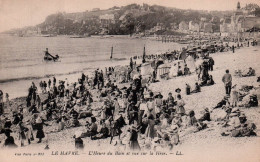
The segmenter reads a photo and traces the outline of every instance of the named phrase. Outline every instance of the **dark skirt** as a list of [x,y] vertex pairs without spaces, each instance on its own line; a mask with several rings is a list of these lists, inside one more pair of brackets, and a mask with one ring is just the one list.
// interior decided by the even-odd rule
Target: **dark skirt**
[[20,135],[21,139],[25,140],[26,138],[24,131],[22,131],[21,133],[20,131]]
[[140,147],[138,141],[130,141],[130,149],[133,151],[138,151],[142,149]]
[[87,137],[91,137],[97,134],[97,132],[95,131],[88,131],[82,134],[82,138]]
[[44,130],[37,130],[36,138],[44,138],[45,136],[44,132],[42,131]]
[[83,140],[80,138],[75,138],[75,148],[78,149],[83,149],[84,147]]

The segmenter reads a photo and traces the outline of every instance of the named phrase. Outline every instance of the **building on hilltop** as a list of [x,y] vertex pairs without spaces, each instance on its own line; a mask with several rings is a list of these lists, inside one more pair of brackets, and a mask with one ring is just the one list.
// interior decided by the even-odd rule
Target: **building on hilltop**
[[190,21],[189,24],[189,31],[195,32],[199,32],[200,31],[200,27],[199,24],[195,23],[192,21]]
[[187,32],[189,29],[189,28],[188,24],[184,21],[182,21],[179,25],[179,31],[183,32]]
[[101,28],[102,27],[106,28],[109,27],[110,24],[114,24],[115,22],[115,18],[114,14],[103,14],[105,15],[100,15],[99,18],[101,24]]

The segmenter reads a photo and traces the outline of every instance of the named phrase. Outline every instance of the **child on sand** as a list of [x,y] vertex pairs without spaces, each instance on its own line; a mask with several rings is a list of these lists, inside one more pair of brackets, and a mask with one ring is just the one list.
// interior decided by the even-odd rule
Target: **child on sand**
[[232,107],[236,107],[237,105],[237,101],[238,103],[239,97],[238,92],[236,87],[238,86],[234,85],[231,90],[230,104]]
[[[26,133],[29,129],[23,126],[22,122],[20,120],[19,125],[19,138],[21,141],[21,147],[25,146],[24,145],[24,140],[26,140],[26,138],[25,131]],[[28,143],[29,144],[30,144],[29,140]]]
[[74,136],[73,136],[75,140],[75,148],[78,149],[84,149],[84,144],[82,139],[81,138],[82,132],[80,131],[76,131]]
[[10,134],[12,131],[9,129],[5,129],[4,132],[7,138],[6,138],[3,146],[5,147],[12,148],[16,148],[17,146],[14,141],[14,139]]

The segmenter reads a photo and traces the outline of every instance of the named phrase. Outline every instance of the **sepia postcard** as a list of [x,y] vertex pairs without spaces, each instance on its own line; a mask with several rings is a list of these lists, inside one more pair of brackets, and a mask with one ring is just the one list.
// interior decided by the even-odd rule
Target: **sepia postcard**
[[260,162],[260,65],[260,0],[84,0],[0,0],[0,162],[19,161],[89,161],[93,162],[106,161],[143,161],[192,161],[205,162],[214,161],[243,162]]

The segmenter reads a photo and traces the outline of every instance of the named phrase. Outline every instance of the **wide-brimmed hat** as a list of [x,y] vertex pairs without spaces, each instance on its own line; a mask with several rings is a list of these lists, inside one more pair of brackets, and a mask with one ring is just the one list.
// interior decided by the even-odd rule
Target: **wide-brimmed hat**
[[4,129],[3,132],[7,134],[8,133],[12,133],[12,130],[10,129]]
[[5,118],[5,120],[6,122],[10,122],[11,120],[9,118]]
[[174,117],[180,117],[180,114],[175,113],[173,116]]
[[182,91],[180,90],[182,89],[178,88],[174,90],[176,91],[174,92],[178,92],[177,93]]
[[234,112],[229,115],[231,117],[238,116],[240,114],[238,112]]
[[233,108],[231,111],[231,113],[239,112],[241,111],[237,108]]

